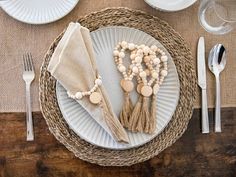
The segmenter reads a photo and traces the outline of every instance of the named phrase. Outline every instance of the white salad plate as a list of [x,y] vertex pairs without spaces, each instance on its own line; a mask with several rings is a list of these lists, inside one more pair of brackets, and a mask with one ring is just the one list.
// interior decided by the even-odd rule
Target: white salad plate
[[194,4],[197,0],[145,0],[146,3],[150,5],[150,6],[159,10],[172,12],[175,11],[179,11],[185,9]]
[[[173,60],[167,50],[153,37],[139,30],[126,27],[115,26],[102,28],[95,31],[91,32],[92,41],[96,57],[99,74],[101,75],[105,89],[112,105],[112,107],[117,116],[118,116],[122,106],[123,100],[123,93],[119,83],[120,82],[121,76],[117,69],[113,59],[113,49],[119,41],[125,41],[134,43],[139,45],[144,44],[150,46],[155,44],[165,52],[169,58],[168,63],[168,74],[160,88],[160,90],[157,96],[157,126],[154,134],[137,133],[133,133],[127,130],[130,142],[129,144],[124,144],[114,141],[106,132],[89,114],[78,102],[68,97],[67,92],[59,82],[57,82],[56,89],[58,102],[62,115],[71,129],[83,139],[92,144],[105,148],[119,150],[132,148],[140,146],[148,142],[161,133],[170,121],[176,108],[179,98],[179,94],[180,86],[177,71]],[[134,104],[137,100],[138,94],[134,90],[130,96]],[[123,60],[128,60],[128,55],[127,57]]]
[[44,24],[48,23],[53,22],[60,19],[66,15],[75,7],[79,0],[0,0],[0,7],[9,15],[19,21],[30,24]]

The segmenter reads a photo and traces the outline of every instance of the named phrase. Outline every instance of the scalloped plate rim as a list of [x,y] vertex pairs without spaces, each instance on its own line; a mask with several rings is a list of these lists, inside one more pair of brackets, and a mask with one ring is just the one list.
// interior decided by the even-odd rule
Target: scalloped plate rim
[[77,4],[78,4],[79,0],[74,0],[75,2],[73,6],[71,6],[71,7],[67,12],[62,15],[57,17],[57,18],[47,21],[33,22],[35,21],[29,21],[17,18],[17,17],[13,15],[5,9],[4,8],[4,1],[0,1],[0,9],[2,9],[7,15],[20,22],[28,24],[37,25],[47,24],[58,21],[59,20],[63,18],[67,15],[74,9]]
[[174,12],[183,10],[193,5],[193,4],[197,2],[197,0],[193,0],[186,5],[183,6],[179,8],[174,9],[172,8],[166,9],[168,8],[158,7],[158,6],[153,4],[153,3],[150,2],[150,0],[144,0],[148,5],[158,10],[166,12]]

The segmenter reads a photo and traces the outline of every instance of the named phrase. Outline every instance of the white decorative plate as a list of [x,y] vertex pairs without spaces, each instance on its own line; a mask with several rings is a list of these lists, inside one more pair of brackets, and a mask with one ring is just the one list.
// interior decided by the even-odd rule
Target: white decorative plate
[[182,10],[190,6],[196,2],[198,0],[145,0],[146,3],[150,5],[150,6],[159,10],[166,11],[177,11]]
[[75,6],[78,2],[80,0],[4,0],[0,1],[0,5],[5,12],[12,17],[22,22],[32,24],[43,24],[52,22],[58,20],[68,14]]
[[[118,117],[123,101],[123,93],[119,84],[121,77],[116,68],[112,55],[113,49],[119,41],[123,40],[137,44],[145,44],[149,46],[155,44],[164,50],[169,58],[168,65],[169,72],[163,83],[157,96],[157,127],[155,133],[152,135],[141,133],[132,133],[127,131],[131,143],[126,145],[115,142],[103,129],[85,110],[81,105],[74,100],[68,97],[65,89],[57,82],[56,92],[59,105],[64,118],[72,130],[85,140],[92,144],[102,147],[112,149],[126,149],[136,147],[144,144],[151,140],[163,130],[171,119],[177,105],[179,97],[179,81],[177,72],[173,61],[171,57],[164,47],[155,39],[151,36],[139,30],[125,27],[105,27],[97,30],[91,33],[99,72],[102,77],[104,85],[114,110]],[[137,94],[134,90],[131,96],[134,103],[137,99]]]

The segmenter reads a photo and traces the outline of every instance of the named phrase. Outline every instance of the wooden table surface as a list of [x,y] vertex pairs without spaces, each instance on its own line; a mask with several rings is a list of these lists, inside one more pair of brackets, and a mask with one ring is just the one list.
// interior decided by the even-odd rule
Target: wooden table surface
[[[35,142],[25,142],[25,113],[0,113],[0,177],[77,177],[75,176],[84,177],[150,177],[154,176],[159,177],[199,177],[203,176],[216,177],[236,177],[236,108],[224,108],[222,111],[222,121],[223,133],[200,134],[200,110],[195,109],[187,130],[181,138],[176,143],[154,158],[142,163],[128,167],[103,167],[85,162],[77,158],[55,139],[48,129],[45,121],[40,112],[33,113],[35,129]],[[209,110],[211,133],[213,130],[213,110]]]

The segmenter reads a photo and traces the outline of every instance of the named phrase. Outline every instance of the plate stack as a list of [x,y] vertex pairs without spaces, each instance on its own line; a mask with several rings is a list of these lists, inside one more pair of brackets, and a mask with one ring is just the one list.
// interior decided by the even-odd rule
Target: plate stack
[[[65,90],[62,85],[53,78],[47,70],[48,65],[55,48],[62,37],[63,33],[54,41],[47,53],[41,68],[40,83],[40,100],[42,112],[50,130],[56,138],[78,157],[89,162],[105,166],[126,166],[141,162],[149,159],[156,155],[175,142],[183,133],[186,130],[188,122],[191,117],[196,91],[196,83],[195,72],[193,69],[192,57],[189,49],[182,38],[165,22],[155,17],[146,14],[140,11],[123,8],[113,8],[93,13],[77,20],[82,25],[90,29],[97,61],[99,72],[103,79],[104,86],[106,89],[115,113],[118,115],[122,104],[122,92],[119,85],[120,77],[115,68],[106,66],[114,66],[112,55],[113,47],[120,41],[126,41],[150,46],[154,44],[163,49],[169,58],[168,63],[168,74],[157,96],[157,125],[155,133],[151,135],[140,133],[134,133],[127,131],[131,143],[126,145],[115,142],[90,116],[81,106],[78,102],[68,97]],[[137,95],[132,95],[132,100],[137,100]]]

